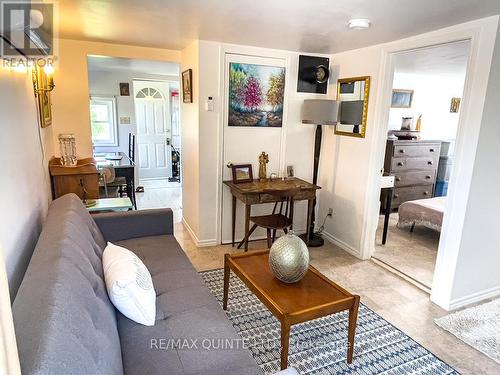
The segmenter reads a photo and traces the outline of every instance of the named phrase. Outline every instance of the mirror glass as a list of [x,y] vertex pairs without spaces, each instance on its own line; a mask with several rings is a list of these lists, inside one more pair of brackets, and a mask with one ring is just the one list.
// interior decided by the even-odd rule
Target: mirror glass
[[337,100],[339,103],[338,122],[335,128],[335,134],[359,137],[365,137],[368,102],[370,77],[357,77],[353,78],[338,79],[337,96]]

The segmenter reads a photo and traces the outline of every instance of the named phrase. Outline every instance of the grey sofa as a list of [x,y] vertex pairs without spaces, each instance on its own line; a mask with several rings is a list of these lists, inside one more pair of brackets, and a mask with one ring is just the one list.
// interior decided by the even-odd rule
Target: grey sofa
[[[217,302],[205,285],[174,238],[172,211],[168,209],[89,215],[77,196],[72,194],[61,197],[53,202],[28,268],[13,305],[13,313],[20,359],[23,374],[237,374],[261,374],[260,370],[247,349],[205,350],[201,346],[176,348],[169,339],[197,339],[202,340],[235,339],[239,337]],[[151,272],[157,296],[157,313],[155,326],[148,327],[137,324],[120,314],[109,301],[104,284],[101,257],[107,240],[134,251],[144,262]]]

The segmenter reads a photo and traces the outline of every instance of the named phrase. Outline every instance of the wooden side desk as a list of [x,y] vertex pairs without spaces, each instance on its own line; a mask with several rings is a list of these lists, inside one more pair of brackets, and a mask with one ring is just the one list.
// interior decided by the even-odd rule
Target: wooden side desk
[[[300,179],[295,178],[280,179],[261,181],[256,179],[252,182],[235,184],[231,181],[224,181],[224,184],[229,187],[232,197],[232,245],[234,248],[235,242],[236,208],[238,199],[245,204],[245,236],[248,234],[250,226],[251,206],[255,204],[272,203],[277,201],[276,197],[264,193],[265,190],[273,189],[274,190],[286,190],[299,188],[300,192],[294,197],[294,201],[308,200],[307,227],[307,238],[309,238],[309,233],[313,210],[313,203],[316,196],[316,190],[321,189],[320,187]],[[245,251],[248,251],[248,238],[245,242]]]

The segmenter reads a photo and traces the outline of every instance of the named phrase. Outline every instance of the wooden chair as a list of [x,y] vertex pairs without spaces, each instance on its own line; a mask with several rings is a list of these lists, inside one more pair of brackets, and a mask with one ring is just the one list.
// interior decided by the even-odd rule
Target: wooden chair
[[[108,184],[108,187],[117,187],[119,197],[123,197],[125,192],[127,191],[126,186],[126,179],[123,177],[116,177],[112,183]],[[135,143],[136,135],[132,133],[128,133],[128,156],[131,161],[135,163]],[[133,199],[132,202],[134,202],[134,208],[137,209],[135,202],[135,191],[132,191],[133,197],[128,197]]]
[[[294,197],[301,191],[297,187],[296,189],[280,190],[271,190],[273,189],[264,190],[264,194],[272,195],[277,200],[271,214],[262,216],[250,216],[250,221],[254,223],[245,238],[239,243],[238,248],[239,248],[249,240],[250,235],[254,232],[257,227],[261,227],[267,229],[267,244],[269,249],[275,240],[277,230],[282,230],[286,233],[293,227]],[[279,207],[279,211],[277,211],[278,205]]]

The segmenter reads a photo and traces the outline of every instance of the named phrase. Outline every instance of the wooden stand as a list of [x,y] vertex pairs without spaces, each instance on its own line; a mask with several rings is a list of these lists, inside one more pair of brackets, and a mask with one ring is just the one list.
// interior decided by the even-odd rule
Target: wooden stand
[[75,167],[70,167],[62,166],[60,162],[60,158],[53,157],[49,162],[49,169],[51,177],[52,195],[54,199],[69,193],[74,193],[80,197],[80,199],[99,199],[99,187],[98,178],[99,172],[97,168],[95,160],[91,158],[80,159]]

